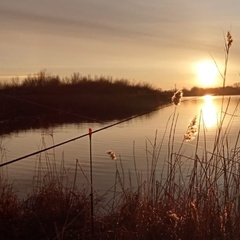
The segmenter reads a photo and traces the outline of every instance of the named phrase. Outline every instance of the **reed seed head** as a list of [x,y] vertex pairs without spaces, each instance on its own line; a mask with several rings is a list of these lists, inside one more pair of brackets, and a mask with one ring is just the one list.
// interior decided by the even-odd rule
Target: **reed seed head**
[[112,150],[108,150],[110,151],[107,151],[107,153],[110,157],[112,160],[116,160],[117,158],[116,159],[116,155]]
[[177,215],[177,214],[173,212],[171,211],[172,210],[168,211],[168,214],[170,218],[176,221],[178,221],[180,219]]
[[227,48],[229,49],[231,47],[233,40],[232,36],[229,30],[227,33]]
[[184,135],[184,140],[187,142],[192,141],[195,137],[197,134],[197,116],[195,116],[191,121],[189,125],[185,134]]
[[172,97],[172,100],[173,104],[177,106],[180,105],[181,99],[183,95],[182,91],[180,90],[177,91],[177,93],[176,91]]

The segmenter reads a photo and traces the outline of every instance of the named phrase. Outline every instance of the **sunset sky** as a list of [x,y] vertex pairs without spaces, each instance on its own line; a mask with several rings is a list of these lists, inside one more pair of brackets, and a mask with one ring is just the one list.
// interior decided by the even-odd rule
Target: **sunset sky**
[[[217,0],[188,1],[170,0],[123,0],[119,1],[111,0],[10,0],[0,0],[0,80],[5,81],[17,76],[21,77],[36,73],[44,69],[49,73],[63,77],[70,76],[76,71],[83,75],[100,76],[110,76],[114,78],[124,78],[136,82],[146,82],[163,89],[167,89],[198,86],[202,86],[198,79],[195,65],[199,62],[205,60],[213,61],[211,55],[213,56],[222,72],[224,60],[224,39],[226,32],[230,29],[234,40],[230,53],[227,86],[240,81],[240,12],[240,2],[236,0],[229,1]],[[221,86],[222,82],[219,78],[214,85]]]

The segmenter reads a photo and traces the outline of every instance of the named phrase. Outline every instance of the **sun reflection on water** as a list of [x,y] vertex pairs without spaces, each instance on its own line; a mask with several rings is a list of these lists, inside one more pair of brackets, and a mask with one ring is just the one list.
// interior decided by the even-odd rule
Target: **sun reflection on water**
[[217,125],[217,119],[218,121],[217,114],[217,107],[213,100],[214,97],[211,95],[207,95],[203,96],[204,103],[202,107],[202,112],[204,125],[208,128],[213,127]]

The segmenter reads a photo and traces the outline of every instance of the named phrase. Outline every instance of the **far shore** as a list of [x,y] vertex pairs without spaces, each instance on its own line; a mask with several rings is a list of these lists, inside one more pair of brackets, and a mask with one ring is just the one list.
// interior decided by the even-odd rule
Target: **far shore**
[[79,74],[75,74],[69,79],[60,80],[58,76],[47,75],[45,71],[26,78],[20,85],[16,81],[11,84],[3,84],[0,88],[0,100],[2,104],[2,108],[0,112],[0,134],[31,128],[42,128],[58,124],[69,123],[94,122],[102,123],[107,121],[123,119],[146,112],[151,112],[160,106],[170,102],[172,93],[162,91],[154,88],[150,85],[146,84],[132,84],[127,80],[122,79],[118,80],[114,80],[102,77],[94,79],[88,77],[84,77]]
[[[113,79],[109,77],[98,77],[92,78],[89,76],[83,76],[78,73],[74,73],[70,78],[60,79],[60,77],[47,74],[45,70],[33,75],[30,75],[20,83],[16,78],[10,83],[0,84],[0,99],[1,103],[0,120],[0,134],[10,133],[14,131],[24,130],[30,128],[42,128],[59,124],[68,123],[95,122],[104,122],[114,120],[121,120],[136,115],[153,111],[160,106],[171,103],[171,98],[176,89],[172,90],[164,90],[156,88],[147,83],[142,83],[134,84],[125,79]],[[202,96],[207,94],[218,95],[240,95],[240,87],[238,83],[233,86],[226,86],[223,93],[223,87],[215,88],[202,88],[194,87],[189,90],[185,88],[181,89],[184,96]]]

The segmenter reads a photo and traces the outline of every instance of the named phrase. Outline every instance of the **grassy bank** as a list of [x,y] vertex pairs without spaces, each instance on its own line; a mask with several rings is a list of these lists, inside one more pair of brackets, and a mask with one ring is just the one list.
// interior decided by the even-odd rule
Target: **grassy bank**
[[[225,129],[216,137],[213,149],[205,148],[204,150],[198,145],[200,136],[191,143],[195,145],[195,154],[187,157],[182,150],[187,143],[184,139],[181,146],[177,149],[173,148],[175,131],[174,127],[167,136],[154,135],[153,140],[147,142],[147,154],[146,158],[148,174],[143,178],[141,173],[136,170],[130,173],[126,168],[118,155],[115,161],[115,179],[112,183],[112,188],[100,196],[94,189],[93,194],[94,213],[92,219],[91,215],[90,180],[88,179],[89,173],[84,173],[80,164],[77,159],[73,177],[68,176],[69,170],[64,167],[64,163],[57,165],[55,161],[49,159],[39,158],[32,184],[32,189],[27,197],[22,199],[14,191],[11,184],[7,182],[7,169],[2,169],[0,185],[0,239],[69,239],[164,239],[181,240],[195,239],[199,240],[206,239],[240,239],[239,225],[240,215],[240,178],[238,138],[231,149]],[[159,158],[159,154],[162,150],[162,141],[169,141],[169,148],[162,172],[157,171],[159,162],[164,160]],[[189,125],[185,139],[189,139],[196,130],[200,132],[198,122],[194,121]],[[75,183],[80,179],[86,178],[88,185],[82,188]],[[177,120],[176,116],[171,119],[170,125],[174,124]],[[200,133],[204,134],[203,128]]]
[[[76,160],[73,177],[69,175],[69,169],[64,168],[64,161],[60,164],[49,158],[38,158],[32,184],[32,189],[27,197],[21,199],[13,190],[12,185],[7,182],[7,169],[3,168],[0,189],[0,239],[88,239],[148,239],[183,240],[194,239],[198,240],[207,239],[231,239],[236,240],[240,238],[239,222],[240,218],[240,197],[239,138],[240,134],[236,132],[236,142],[229,139],[229,127],[234,120],[234,113],[225,109],[212,146],[208,146],[206,138],[207,134],[202,117],[194,118],[186,128],[186,132],[180,145],[175,146],[177,129],[175,129],[178,119],[177,115],[181,108],[179,104],[181,96],[178,92],[174,100],[173,113],[167,125],[166,132],[160,135],[156,132],[155,136],[146,142],[147,174],[143,177],[142,173],[136,168],[134,172],[130,172],[125,167],[119,155],[115,161],[115,178],[110,189],[101,195],[93,188],[93,203],[94,213],[92,219],[91,210],[91,189],[89,173],[83,172],[80,162]],[[162,148],[164,140],[169,144],[165,159],[160,158],[160,153],[167,150]],[[194,146],[192,155],[185,155],[185,149],[189,143]],[[84,180],[88,183],[84,188],[77,184],[79,179]],[[230,122],[225,122],[226,118],[231,113]],[[200,146],[200,142],[205,139],[205,143]],[[132,162],[137,166],[134,157]],[[161,168],[159,172],[159,164],[161,164]]]
[[[180,146],[176,147],[176,129],[181,103],[182,92],[177,90],[172,99],[173,105],[173,111],[166,125],[166,131],[160,136],[156,133],[152,140],[147,140],[146,147],[147,173],[145,178],[135,167],[135,172],[131,173],[126,170],[120,156],[115,160],[115,179],[110,190],[103,195],[99,195],[95,189],[92,196],[90,189],[94,189],[86,175],[82,170],[80,163],[76,160],[73,179],[69,179],[68,170],[64,168],[64,161],[58,168],[55,162],[48,159],[38,159],[35,175],[33,179],[32,190],[25,199],[20,199],[6,179],[7,169],[2,169],[0,181],[0,239],[62,239],[129,239],[138,240],[146,239],[185,240],[194,239],[198,240],[207,239],[240,239],[239,223],[240,219],[240,168],[239,161],[240,153],[239,142],[240,132],[236,133],[235,141],[229,138],[230,127],[237,116],[235,111],[239,105],[239,100],[236,105],[236,109],[230,112],[229,105],[231,98],[227,99],[227,105],[223,95],[221,110],[212,146],[207,144],[207,130],[201,112],[188,124]],[[225,88],[228,57],[229,49],[232,43],[232,38],[229,32],[225,43],[226,51],[225,68],[223,76],[223,89]],[[88,185],[82,189],[78,187],[76,183],[80,175],[87,180]],[[184,149],[190,141],[194,148],[192,155],[185,155]],[[165,159],[160,159],[160,154],[162,150],[166,151]],[[167,149],[162,149],[163,141],[167,141]],[[157,171],[160,160],[163,165],[161,171]],[[94,213],[92,216],[91,206],[93,202]],[[204,146],[199,146],[202,141]],[[133,161],[136,167],[135,157]]]
[[90,121],[99,122],[116,119],[122,119],[137,114],[150,111],[155,109],[160,105],[170,101],[170,94],[156,89],[147,84],[135,84],[123,79],[117,80],[101,77],[97,78],[85,77],[75,73],[69,78],[61,79],[57,76],[49,75],[44,71],[30,76],[29,76],[20,83],[16,79],[10,84],[3,84],[0,87],[0,94],[1,108],[0,115],[1,129],[6,132],[12,129],[22,129],[32,127],[43,127],[52,124],[58,124],[60,123]]

